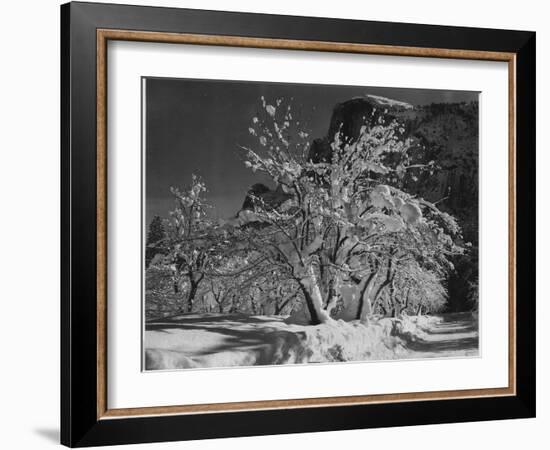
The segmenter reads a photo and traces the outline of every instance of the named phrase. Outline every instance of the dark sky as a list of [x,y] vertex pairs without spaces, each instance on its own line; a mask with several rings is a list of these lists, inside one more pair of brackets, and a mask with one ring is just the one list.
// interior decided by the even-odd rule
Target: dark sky
[[148,78],[146,82],[145,106],[146,110],[146,135],[145,150],[146,154],[145,183],[146,189],[145,210],[147,224],[156,214],[165,217],[173,207],[173,201],[169,189],[172,185],[183,188],[190,183],[192,172],[200,175],[206,183],[208,190],[206,198],[213,207],[213,215],[222,218],[233,216],[240,208],[249,187],[258,181],[265,182],[243,164],[242,153],[237,145],[251,145],[248,129],[260,106],[259,99],[263,95],[269,103],[274,103],[276,98],[293,98],[292,104],[293,110],[302,109],[302,119],[308,119],[312,139],[326,135],[333,108],[336,104],[354,97],[371,94],[419,105],[435,102],[455,102],[476,100],[478,93],[474,92],[370,87],[314,85],[301,84],[156,78]]

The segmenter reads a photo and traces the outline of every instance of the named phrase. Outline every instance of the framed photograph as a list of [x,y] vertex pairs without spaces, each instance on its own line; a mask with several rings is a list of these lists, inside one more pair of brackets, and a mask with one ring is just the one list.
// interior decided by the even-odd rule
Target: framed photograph
[[62,274],[61,351],[62,358],[61,441],[70,447],[535,417],[535,33],[531,32],[70,2],[61,7]]

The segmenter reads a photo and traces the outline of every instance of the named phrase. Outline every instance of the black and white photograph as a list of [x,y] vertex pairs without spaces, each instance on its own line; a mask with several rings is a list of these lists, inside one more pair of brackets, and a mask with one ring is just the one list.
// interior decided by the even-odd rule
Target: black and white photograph
[[478,293],[478,92],[213,80],[143,78],[143,182],[144,370],[153,370],[479,356]]
[[550,133],[544,131],[550,119],[550,35],[544,2],[498,3],[464,0],[454,8],[433,0],[378,2],[339,2],[180,0],[29,1],[4,4],[2,34],[2,203],[3,220],[2,427],[0,450],[46,450],[52,447],[211,450],[331,450],[349,448],[416,450],[521,449],[529,442],[547,442],[550,425],[550,365],[547,285],[549,254]]

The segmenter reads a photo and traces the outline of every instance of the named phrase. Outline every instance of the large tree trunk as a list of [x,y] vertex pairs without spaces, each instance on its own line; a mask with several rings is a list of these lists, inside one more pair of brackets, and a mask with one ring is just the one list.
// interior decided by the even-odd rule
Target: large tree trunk
[[[386,288],[389,284],[393,282],[393,280],[394,274],[393,276],[391,272],[392,264],[391,258],[388,263],[388,267],[386,275],[386,277],[382,283],[380,284],[373,297],[373,301],[375,304],[378,300],[384,288]],[[395,308],[394,302],[392,297],[390,294],[390,302],[393,309]]]
[[405,296],[405,299],[401,305],[400,311],[400,315],[403,315],[404,311],[405,313],[409,306],[410,292],[410,290],[407,290],[407,292]]
[[364,277],[360,282],[358,286],[358,307],[356,315],[356,320],[364,320],[372,315],[372,304],[370,296],[372,288],[373,282],[377,272],[372,272],[368,277]]
[[[389,283],[389,281],[386,281],[386,280],[380,284],[373,297],[373,302],[377,302],[383,290]],[[391,301],[390,302],[391,304]]]
[[192,312],[193,308],[194,298],[195,298],[198,287],[198,283],[194,282],[196,281],[191,281],[190,284],[190,288],[187,299],[187,303],[186,307],[188,313]]
[[189,269],[188,276],[190,284],[190,287],[187,298],[187,311],[188,313],[192,312],[194,300],[200,283],[204,279],[204,274],[200,274],[196,276],[195,272]]
[[395,286],[393,277],[390,282],[388,284],[388,297],[391,304],[392,312],[392,317],[395,318],[399,315],[401,306],[401,301],[397,298]]
[[313,300],[309,291],[307,287],[305,286],[300,282],[300,287],[304,296],[306,302],[306,306],[310,315],[311,324],[316,325],[320,323],[320,321],[317,314],[316,309],[313,304]]
[[306,305],[311,319],[311,324],[315,325],[321,323],[325,323],[333,320],[328,312],[323,307],[324,302],[323,301],[322,295],[314,268],[311,264],[306,271],[306,275],[298,280],[306,301]]
[[[386,276],[384,280],[379,286],[376,292],[373,297],[373,303],[376,303],[382,292],[384,288],[393,282],[394,274],[392,276],[392,271],[393,261],[391,257],[390,257],[388,261],[387,269],[386,272]],[[390,297],[390,302],[392,302],[392,300]]]

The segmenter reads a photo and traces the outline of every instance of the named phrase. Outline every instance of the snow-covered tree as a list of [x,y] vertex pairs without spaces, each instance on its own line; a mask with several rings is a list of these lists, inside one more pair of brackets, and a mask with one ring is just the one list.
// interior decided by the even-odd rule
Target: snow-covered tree
[[145,254],[145,265],[147,269],[154,257],[158,254],[165,254],[164,243],[165,233],[163,221],[160,216],[156,215],[152,220],[149,226],[149,230],[147,234]]
[[146,319],[153,319],[173,314],[181,308],[181,295],[174,292],[173,285],[173,273],[168,266],[162,263],[162,260],[156,259],[146,268],[145,277],[145,296],[146,300],[145,309]]
[[447,294],[441,275],[436,273],[421,266],[416,260],[413,259],[406,262],[390,281],[387,292],[383,299],[379,299],[378,308],[386,315],[390,315],[396,317],[402,314],[418,314],[430,312],[432,313],[440,311],[446,302]]
[[178,294],[184,287],[186,292],[185,303],[180,309],[189,312],[193,310],[194,301],[198,290],[206,275],[221,257],[221,246],[216,225],[207,215],[208,205],[203,198],[206,188],[205,183],[197,176],[193,174],[191,184],[184,192],[176,188],[171,189],[176,205],[166,223],[166,237],[165,241],[168,252],[163,262],[171,268],[174,293]]
[[405,131],[396,120],[380,117],[374,125],[366,120],[357,139],[350,139],[338,132],[333,136],[331,161],[314,161],[308,158],[308,132],[290,132],[299,121],[292,116],[292,107],[281,100],[269,103],[262,97],[262,118],[254,117],[249,131],[257,140],[256,146],[246,147],[246,165],[252,170],[268,176],[278,188],[279,198],[254,197],[252,209],[242,212],[240,219],[241,240],[257,260],[267,261],[292,278],[302,294],[312,324],[330,321],[332,312],[343,302],[345,311],[356,306],[354,318],[366,320],[373,312],[373,305],[383,290],[388,288],[406,262],[413,259],[442,271],[448,264],[448,256],[461,251],[454,241],[461,234],[455,219],[439,210],[435,205],[391,185],[389,181],[411,170],[433,170],[432,164],[414,164],[407,155],[412,143],[405,135]]

